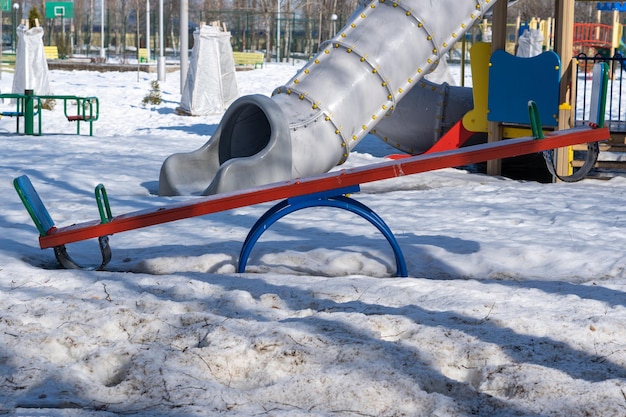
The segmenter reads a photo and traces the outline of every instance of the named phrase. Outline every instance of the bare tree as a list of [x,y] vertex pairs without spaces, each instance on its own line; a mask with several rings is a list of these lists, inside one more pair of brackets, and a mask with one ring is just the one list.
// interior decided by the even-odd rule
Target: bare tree
[[164,33],[169,35],[165,35],[164,43],[166,48],[169,47],[174,47],[178,43],[174,40],[177,39],[176,33],[179,33],[179,29],[174,22],[179,21],[180,13],[180,0],[168,0],[164,2],[164,14],[169,18],[165,19],[164,17]]
[[[509,16],[517,17],[519,15],[522,21],[528,21],[535,17],[544,19],[550,17],[554,17],[555,6],[555,2],[560,0],[520,0],[509,8]],[[575,22],[595,22],[597,17],[596,8],[598,2],[592,1],[575,1]],[[608,22],[611,20],[607,13],[607,17],[602,16]]]
[[520,0],[509,8],[508,15],[511,16],[520,17],[522,21],[529,21],[533,18],[540,18],[544,19],[549,17],[553,17],[555,8],[554,0]]

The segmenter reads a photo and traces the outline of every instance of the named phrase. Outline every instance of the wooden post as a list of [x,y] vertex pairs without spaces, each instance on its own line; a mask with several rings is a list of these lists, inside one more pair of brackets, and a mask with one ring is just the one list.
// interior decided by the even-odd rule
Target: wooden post
[[[621,33],[620,26],[621,25],[620,18],[620,12],[616,8],[613,12],[612,31],[612,43],[611,48],[610,57],[614,57],[619,50],[620,44],[621,39],[620,38]],[[610,74],[613,74],[613,66],[615,61],[610,61]]]
[[[573,127],[575,123],[573,117],[576,104],[576,94],[575,73],[575,67],[573,57],[573,33],[575,0],[562,0],[555,2],[556,29],[555,32],[555,52],[561,57],[561,70],[560,93],[559,99],[560,107],[558,129],[561,130]],[[556,170],[558,175],[566,176],[571,174],[570,148],[562,148],[557,150],[556,155]]]
[[[493,8],[492,23],[492,38],[491,51],[492,53],[497,50],[504,50],[506,45],[507,6],[507,1],[501,0],[496,3]],[[502,140],[503,132],[501,123],[497,122],[488,122],[488,142],[496,142]],[[501,160],[491,160],[487,162],[487,175],[501,175]]]

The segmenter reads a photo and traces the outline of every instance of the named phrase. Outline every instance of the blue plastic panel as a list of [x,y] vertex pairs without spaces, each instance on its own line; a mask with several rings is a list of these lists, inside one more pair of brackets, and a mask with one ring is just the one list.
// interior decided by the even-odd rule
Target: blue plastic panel
[[537,56],[528,58],[514,56],[502,50],[498,50],[493,53],[490,60],[488,99],[488,112],[487,117],[489,121],[522,124],[529,124],[528,103],[531,99],[538,105],[541,124],[545,126],[558,126],[559,90],[561,68],[560,59],[558,55],[552,51],[547,51]]
[[623,3],[625,2],[598,2],[597,5],[597,10],[602,11],[611,11],[616,10],[620,12],[626,12],[626,4]]

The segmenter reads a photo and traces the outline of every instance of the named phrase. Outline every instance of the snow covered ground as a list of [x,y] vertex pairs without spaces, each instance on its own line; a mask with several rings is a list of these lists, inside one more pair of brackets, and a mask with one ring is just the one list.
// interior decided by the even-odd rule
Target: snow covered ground
[[[626,416],[626,177],[554,185],[516,181],[449,169],[364,185],[356,198],[379,213],[394,232],[407,259],[410,278],[396,278],[394,257],[384,237],[366,221],[341,210],[307,209],[285,217],[264,234],[253,251],[245,274],[235,273],[239,251],[249,229],[272,203],[112,235],[113,260],[104,272],[58,269],[52,250],[39,250],[36,230],[12,187],[13,178],[27,173],[59,226],[99,218],[92,191],[99,182],[106,186],[114,215],[195,198],[156,196],[159,168],[169,154],[198,149],[214,131],[222,115],[186,118],[174,112],[180,101],[180,75],[172,72],[162,84],[162,105],[142,107],[154,74],[51,71],[50,78],[55,94],[95,95],[100,98],[101,114],[93,137],[73,135],[76,126],[65,121],[60,107],[44,114],[44,136],[17,136],[14,119],[0,119],[2,156],[0,174],[0,413],[12,416],[440,416]],[[268,64],[264,69],[236,73],[241,94],[270,94],[273,88],[287,81],[299,66]],[[378,162],[393,149],[368,136],[349,157],[346,167]],[[84,262],[96,261],[98,252],[94,241],[68,246],[71,253]],[[2,74],[0,91],[10,91],[11,75]]]

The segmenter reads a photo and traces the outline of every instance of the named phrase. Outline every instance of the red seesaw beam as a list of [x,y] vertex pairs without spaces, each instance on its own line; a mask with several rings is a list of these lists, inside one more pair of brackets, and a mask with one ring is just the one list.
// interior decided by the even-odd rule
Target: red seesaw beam
[[179,220],[276,200],[319,192],[386,179],[446,168],[544,151],[579,144],[604,140],[610,137],[608,129],[604,128],[593,129],[588,127],[584,127],[549,133],[543,140],[530,137],[512,139],[437,153],[420,155],[404,159],[379,163],[366,166],[342,170],[320,175],[265,185],[249,189],[203,197],[191,201],[128,213],[114,217],[107,224],[96,220],[50,230],[45,236],[40,236],[39,241],[42,249],[55,247],[70,243]]

